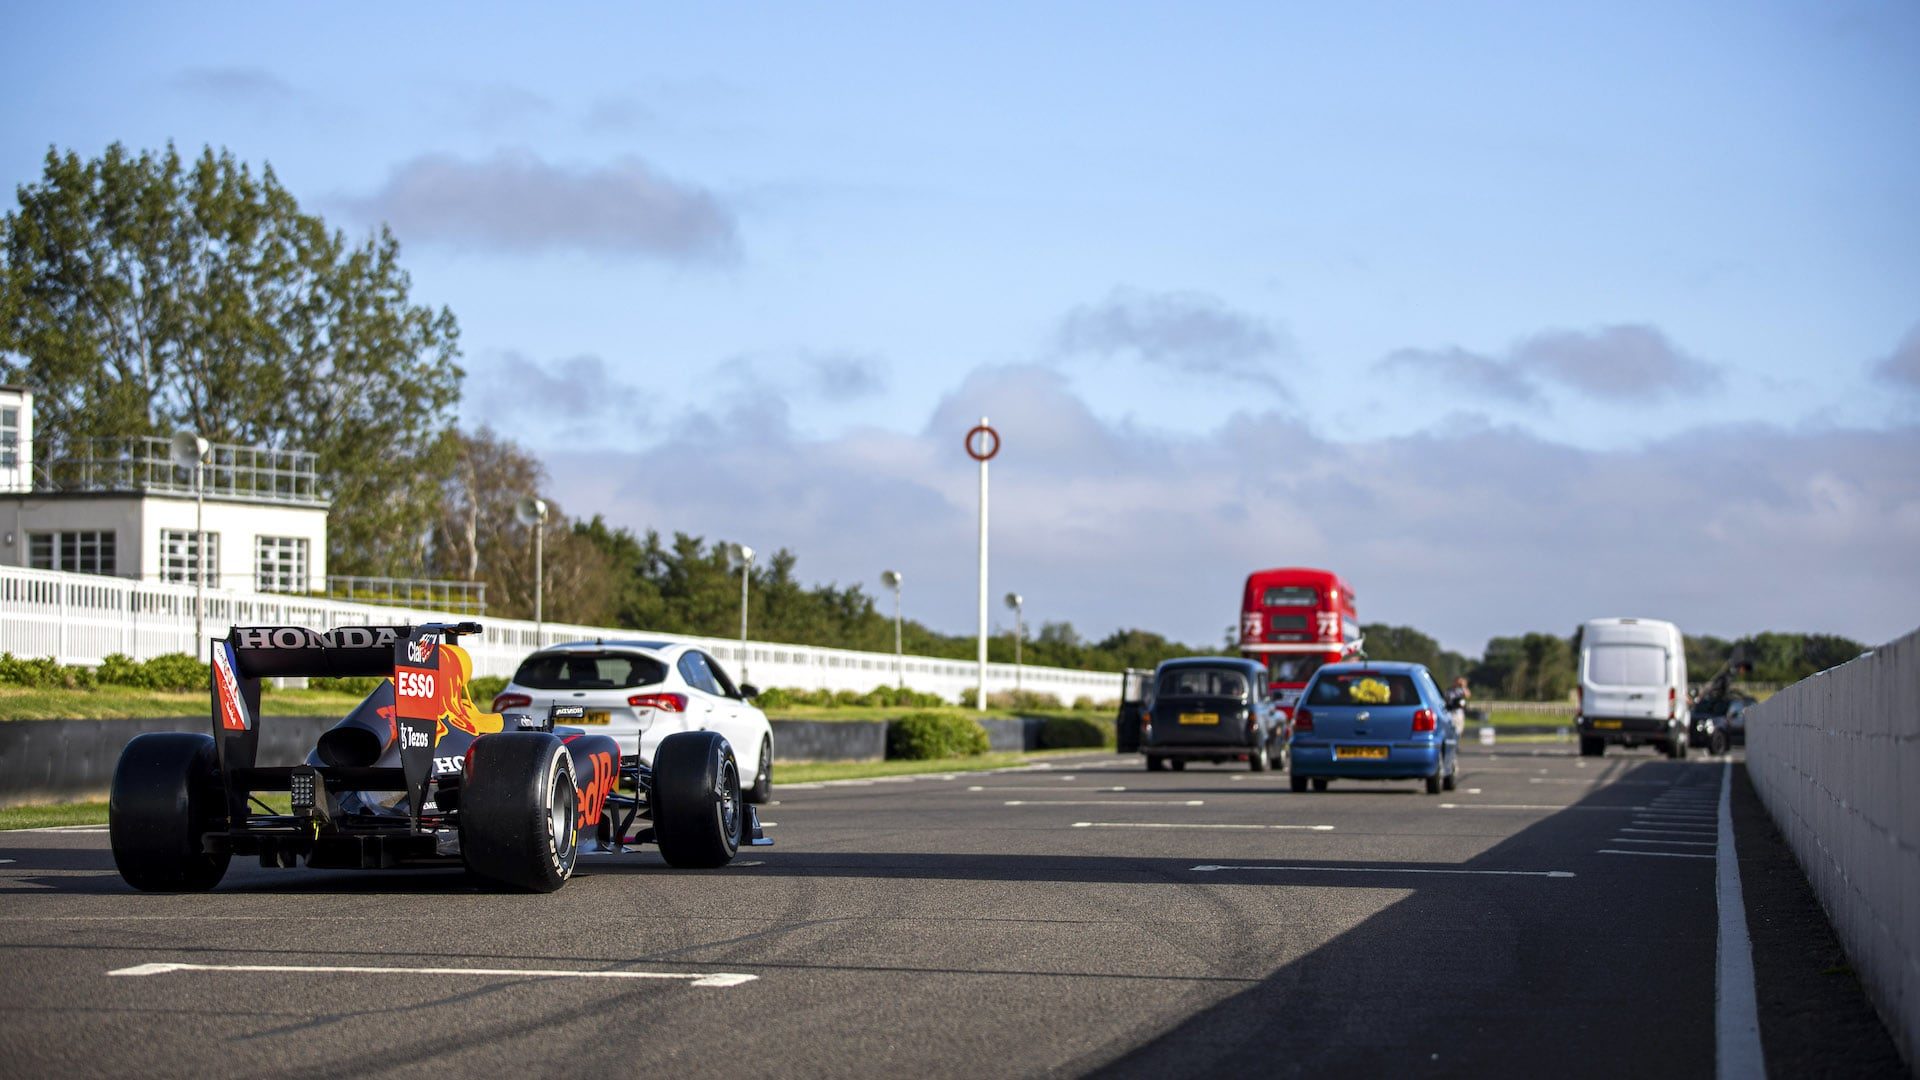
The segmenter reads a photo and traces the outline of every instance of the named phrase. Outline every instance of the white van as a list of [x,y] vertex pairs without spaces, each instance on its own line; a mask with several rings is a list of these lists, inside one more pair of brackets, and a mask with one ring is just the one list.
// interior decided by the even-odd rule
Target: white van
[[1674,759],[1686,755],[1690,722],[1685,651],[1681,631],[1672,623],[1653,619],[1607,618],[1585,622],[1577,640],[1580,701],[1576,721],[1582,756],[1600,757],[1608,744],[1624,746],[1653,745]]

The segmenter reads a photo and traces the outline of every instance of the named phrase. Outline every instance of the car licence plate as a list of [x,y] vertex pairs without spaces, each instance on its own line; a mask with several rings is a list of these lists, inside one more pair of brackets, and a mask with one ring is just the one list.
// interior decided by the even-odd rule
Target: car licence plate
[[1616,730],[1623,728],[1622,721],[1618,720],[1595,720],[1594,725],[1595,729]]
[[1178,719],[1180,725],[1217,725],[1220,719],[1218,713],[1181,713]]
[[1388,747],[1378,746],[1336,746],[1334,753],[1335,759],[1385,759],[1389,757]]
[[592,725],[606,725],[610,723],[610,712],[606,710],[589,710],[584,717],[574,722],[581,724]]

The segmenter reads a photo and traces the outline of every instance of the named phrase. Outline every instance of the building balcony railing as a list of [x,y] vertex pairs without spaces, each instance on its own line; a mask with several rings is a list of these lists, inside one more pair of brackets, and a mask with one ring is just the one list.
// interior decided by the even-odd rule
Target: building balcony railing
[[[194,495],[194,470],[174,463],[168,438],[140,437],[73,439],[63,455],[37,464],[38,478],[48,490],[67,492],[131,492]],[[320,483],[314,452],[272,449],[231,444],[211,444],[204,470],[204,494],[209,497],[322,508],[331,502]]]
[[417,607],[454,614],[486,614],[486,586],[485,582],[330,575],[326,580],[326,598]]

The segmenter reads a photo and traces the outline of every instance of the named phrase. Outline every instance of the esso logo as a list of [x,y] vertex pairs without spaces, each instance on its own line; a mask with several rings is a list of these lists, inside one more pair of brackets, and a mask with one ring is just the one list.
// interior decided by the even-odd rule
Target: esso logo
[[428,699],[435,695],[435,680],[432,673],[427,672],[402,670],[396,673],[396,694],[401,697]]

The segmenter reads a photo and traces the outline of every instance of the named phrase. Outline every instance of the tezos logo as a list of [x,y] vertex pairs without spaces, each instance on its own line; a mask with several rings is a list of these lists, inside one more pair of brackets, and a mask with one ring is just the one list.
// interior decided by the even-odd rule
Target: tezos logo
[[403,750],[415,748],[425,748],[431,745],[431,736],[429,732],[409,727],[403,727],[400,732],[400,745]]
[[435,679],[432,673],[419,671],[401,670],[396,673],[395,680],[396,692],[399,697],[430,699],[435,695]]

